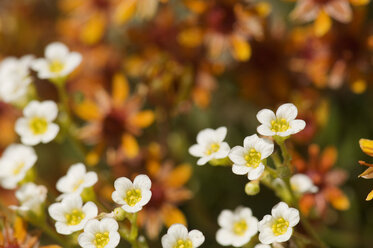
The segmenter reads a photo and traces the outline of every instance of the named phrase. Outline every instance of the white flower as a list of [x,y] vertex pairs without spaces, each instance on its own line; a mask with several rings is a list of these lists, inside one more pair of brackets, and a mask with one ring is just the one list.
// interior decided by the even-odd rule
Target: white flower
[[209,161],[213,159],[221,159],[227,157],[230,149],[229,145],[225,142],[223,142],[226,136],[227,132],[227,127],[221,127],[215,130],[208,128],[203,130],[198,133],[197,138],[197,144],[193,145],[189,148],[189,153],[194,156],[201,158],[197,162],[198,165],[204,165]]
[[162,245],[163,248],[197,248],[204,242],[205,238],[201,231],[195,230],[193,230],[188,233],[187,229],[184,225],[180,224],[174,224],[168,229],[167,234],[166,234],[162,237],[161,241]]
[[249,242],[252,237],[258,232],[258,227],[257,229],[258,222],[257,218],[252,216],[252,212],[250,208],[238,207],[234,212],[229,210],[223,210],[220,214],[218,218],[218,223],[221,227],[218,231],[216,235],[216,239],[219,244],[225,246],[229,246],[240,247]]
[[28,171],[35,163],[37,159],[37,156],[33,148],[20,144],[13,144],[8,147],[4,152],[0,160],[0,182],[3,187],[9,189],[15,189],[18,183],[23,180],[26,175]]
[[60,42],[53,42],[46,47],[45,52],[45,58],[41,58],[36,60],[32,66],[32,68],[38,72],[38,77],[41,79],[54,79],[64,77],[71,73],[81,62],[82,58],[81,54],[74,52],[70,52],[67,46]]
[[258,225],[259,232],[259,239],[261,243],[266,244],[270,244],[276,242],[284,242],[290,239],[293,231],[293,227],[298,224],[300,219],[298,210],[294,208],[289,208],[287,204],[283,202],[280,202],[272,208],[271,215],[265,215]]
[[41,142],[46,144],[55,138],[59,131],[59,126],[53,122],[56,118],[58,113],[58,109],[56,103],[52,101],[45,101],[41,102],[33,100],[24,108],[23,113],[24,117],[18,119],[15,124],[15,129],[17,133],[21,136],[21,140],[23,144],[30,145],[35,145]]
[[298,113],[296,106],[290,103],[281,105],[277,110],[275,115],[273,111],[268,109],[264,109],[258,112],[257,118],[262,125],[257,128],[257,132],[262,135],[269,136],[273,136],[278,135],[276,136],[286,137],[292,134],[297,133],[305,128],[305,123],[303,120],[295,119]]
[[112,218],[104,218],[100,221],[96,219],[88,221],[84,228],[84,232],[79,235],[78,240],[79,245],[84,248],[112,248],[117,247],[120,241],[120,236],[118,232],[119,224]]
[[128,178],[124,177],[118,178],[114,183],[115,190],[112,194],[112,198],[114,202],[122,205],[123,210],[130,213],[134,213],[140,211],[144,205],[148,203],[150,199],[152,194],[150,190],[151,186],[151,181],[148,176],[144,175],[139,175],[134,179],[133,184]]
[[14,103],[23,99],[27,93],[28,87],[32,81],[30,74],[29,68],[33,59],[33,55],[27,55],[18,59],[14,57],[10,57],[3,60],[0,65],[0,98],[4,101],[9,103],[10,102]]
[[97,216],[98,212],[96,205],[92,202],[88,202],[83,205],[82,198],[78,195],[71,195],[66,197],[59,203],[55,203],[49,206],[48,211],[50,216],[56,221],[55,226],[57,232],[61,234],[68,235],[72,233],[83,229],[86,223],[91,219]]
[[254,248],[271,248],[271,246],[267,244],[257,244],[257,246],[256,244]]
[[273,142],[269,140],[260,138],[255,134],[244,138],[244,147],[238,146],[234,147],[229,154],[229,158],[232,160],[233,164],[232,169],[233,173],[240,175],[248,174],[248,179],[253,180],[258,179],[264,171],[265,167],[262,161],[268,157],[273,153],[274,147]]
[[60,199],[72,194],[80,195],[85,188],[93,186],[97,182],[98,178],[97,174],[94,172],[86,172],[86,168],[84,164],[80,163],[72,165],[69,169],[66,175],[60,178],[57,182],[56,186],[57,190],[63,193],[59,198]]
[[300,194],[309,193],[315,193],[318,191],[318,187],[314,185],[312,180],[307,175],[303,174],[294,174],[290,179],[290,183],[293,190],[294,191]]
[[44,186],[40,185],[36,185],[33,183],[27,183],[23,185],[22,184],[21,188],[16,191],[15,195],[19,202],[20,202],[20,206],[10,206],[11,209],[23,211],[31,211],[38,212],[40,207],[42,203],[43,204],[46,198],[47,194],[47,188]]

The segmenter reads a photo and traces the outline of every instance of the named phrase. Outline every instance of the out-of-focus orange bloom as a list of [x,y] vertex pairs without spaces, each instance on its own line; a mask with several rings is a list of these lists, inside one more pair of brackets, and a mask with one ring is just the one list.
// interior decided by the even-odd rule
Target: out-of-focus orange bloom
[[321,88],[325,87],[328,83],[328,76],[330,65],[331,56],[331,52],[327,43],[315,36],[312,29],[308,27],[303,27],[301,28],[296,28],[291,32],[290,37],[290,41],[292,45],[292,50],[295,54],[290,61],[290,70],[296,72],[300,73],[304,73],[316,86]]
[[[372,157],[373,157],[373,140],[365,139],[360,139],[359,143],[361,148],[363,152]],[[359,161],[360,164],[366,166],[368,166],[368,169],[367,169],[361,174],[358,176],[366,179],[372,179],[373,177],[373,164],[370,164],[363,161]],[[366,199],[368,201],[372,200],[373,198],[373,189],[368,195]]]
[[300,143],[309,143],[314,137],[319,129],[325,126],[328,120],[330,109],[329,103],[327,99],[322,98],[319,91],[312,89],[308,88],[298,92],[295,92],[292,96],[291,101],[297,106],[300,118],[306,121],[306,125],[305,129],[301,132],[294,135],[294,140]]
[[289,42],[292,44],[291,53],[295,54],[291,58],[289,65],[291,71],[300,73],[306,76],[306,80],[311,81],[317,88],[324,88],[339,89],[346,85],[356,94],[362,94],[367,88],[368,82],[372,75],[370,68],[372,54],[370,53],[369,32],[366,23],[366,14],[358,12],[353,20],[347,25],[337,25],[325,36],[321,38],[316,36],[310,27],[297,28],[292,31]]
[[87,161],[88,164],[94,164],[98,162],[99,155],[106,146],[108,159],[109,164],[116,164],[126,159],[131,159],[137,156],[139,151],[139,146],[135,137],[140,134],[142,129],[147,127],[153,123],[154,119],[154,113],[150,110],[140,110],[142,102],[140,96],[134,96],[130,97],[130,89],[126,78],[120,74],[116,74],[113,79],[112,84],[112,93],[111,95],[102,89],[97,91],[94,99],[86,98],[80,102],[75,104],[74,108],[75,112],[80,118],[89,122],[89,124],[82,128],[79,134],[82,139],[91,144],[97,145],[87,157],[91,161]]
[[242,4],[237,1],[212,1],[206,2],[198,1],[199,5],[204,5],[206,6],[197,8],[189,1],[185,1],[187,7],[198,14],[200,17],[204,31],[204,40],[207,46],[208,52],[208,56],[214,63],[219,62],[225,64],[230,63],[228,54],[238,61],[247,61],[251,56],[251,47],[249,40],[253,38],[260,40],[263,38],[263,18],[269,14],[270,10],[270,6],[265,3],[259,3],[250,5]]
[[17,136],[14,130],[14,124],[17,118],[18,118],[20,114],[16,109],[11,107],[12,106],[5,104],[7,103],[0,102],[0,130],[2,130],[2,135],[0,135],[0,150],[2,150],[9,145],[13,143],[14,143],[17,138]]
[[74,0],[59,0],[59,7],[65,14],[63,18],[59,20],[57,27],[59,32],[66,38],[72,39],[87,45],[93,45],[101,41],[105,36],[110,28],[126,23],[134,17],[141,19],[149,19],[153,17],[157,10],[160,0]]
[[255,41],[251,42],[252,46],[254,52],[250,60],[244,63],[240,63],[234,70],[234,74],[237,78],[240,85],[240,93],[246,98],[263,106],[273,105],[279,102],[282,102],[289,98],[290,94],[292,94],[292,89],[296,88],[289,72],[289,59],[288,52],[291,45],[288,40],[280,19],[276,24],[276,27],[271,28],[267,27],[265,30],[266,38],[261,41]]
[[131,77],[146,83],[148,92],[149,100],[155,104],[159,104],[165,106],[170,113],[186,110],[182,105],[186,103],[191,99],[200,107],[204,108],[209,105],[211,97],[211,93],[216,87],[216,81],[211,72],[211,66],[209,63],[191,64],[184,64],[175,58],[170,54],[154,48],[148,48],[141,54],[129,56],[125,63],[126,73]]
[[330,17],[338,21],[343,23],[347,23],[351,21],[352,17],[352,10],[350,4],[359,6],[368,4],[371,0],[298,0],[295,8],[291,14],[291,18],[304,22],[314,21],[314,31],[317,36],[322,36],[327,33],[330,29],[332,24]]
[[343,184],[347,178],[347,174],[344,170],[338,169],[332,169],[332,168],[336,161],[337,157],[337,150],[333,147],[326,147],[320,155],[320,147],[315,144],[309,145],[309,157],[307,162],[297,154],[294,154],[293,163],[299,173],[307,174],[312,179],[314,184],[320,189],[316,194],[305,194],[300,200],[300,209],[305,215],[309,215],[314,206],[317,215],[324,215],[329,202],[336,210],[345,210],[349,208],[350,204],[349,200],[339,186]]
[[113,20],[115,24],[121,24],[125,23],[131,19],[131,18],[136,17],[140,19],[148,19],[152,18],[155,14],[157,10],[158,6],[160,2],[167,2],[167,0],[124,0],[126,1],[120,0],[116,0],[116,6],[113,12]]
[[26,223],[19,217],[15,217],[11,227],[4,216],[1,230],[0,235],[0,247],[8,248],[9,247],[35,248],[39,247],[40,248],[62,248],[61,246],[55,245],[39,246],[39,239],[37,235],[34,236],[29,234],[27,231]]
[[188,190],[184,186],[190,178],[192,171],[190,164],[181,164],[174,167],[171,162],[167,162],[162,163],[161,153],[159,145],[153,142],[149,147],[149,152],[146,163],[147,174],[151,177],[152,183],[151,192],[152,190],[152,197],[150,201],[139,214],[139,223],[144,227],[149,238],[153,239],[158,236],[163,226],[170,227],[172,224],[179,223],[186,225],[186,218],[183,213],[178,207],[182,202],[191,198],[193,194]]

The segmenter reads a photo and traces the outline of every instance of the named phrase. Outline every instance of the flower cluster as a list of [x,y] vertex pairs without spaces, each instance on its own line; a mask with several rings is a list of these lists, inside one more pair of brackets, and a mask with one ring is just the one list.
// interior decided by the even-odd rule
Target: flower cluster
[[[300,173],[293,173],[290,155],[285,144],[287,139],[305,128],[305,121],[297,119],[298,111],[294,104],[288,103],[280,106],[275,113],[267,108],[258,112],[257,119],[261,124],[257,129],[258,133],[267,137],[260,137],[256,134],[246,137],[243,142],[243,146],[236,146],[230,149],[228,144],[224,141],[227,133],[227,128],[221,127],[215,130],[211,129],[202,130],[197,137],[197,144],[190,147],[189,151],[191,155],[199,157],[197,164],[202,165],[208,162],[215,166],[220,165],[232,165],[232,173],[239,175],[246,175],[250,181],[245,187],[245,192],[249,195],[259,194],[259,183],[262,183],[274,191],[283,201],[273,207],[270,215],[265,215],[261,221],[252,215],[252,209],[242,206],[233,211],[223,210],[218,218],[219,229],[216,234],[216,239],[219,244],[227,246],[241,247],[254,242],[256,236],[262,244],[258,243],[256,247],[267,247],[266,245],[281,243],[288,241],[292,236],[294,227],[300,222],[299,210],[288,205],[298,206],[303,196],[316,194],[319,189],[308,175]],[[316,242],[320,242],[318,238],[313,236],[313,231],[306,230]],[[275,148],[275,143],[280,150],[283,162]],[[325,244],[319,243],[320,247]],[[304,227],[309,228],[306,223]],[[295,236],[295,240],[300,239]]]

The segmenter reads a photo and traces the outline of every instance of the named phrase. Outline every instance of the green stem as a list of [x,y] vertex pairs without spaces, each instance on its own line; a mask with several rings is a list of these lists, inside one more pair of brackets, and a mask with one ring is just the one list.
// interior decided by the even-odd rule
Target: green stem
[[277,152],[275,154],[274,152],[271,156],[272,160],[274,163],[276,168],[278,168],[282,167],[282,164],[279,156]]
[[[300,213],[300,220],[302,224],[302,225],[309,235],[314,239],[317,244],[317,247],[322,248],[327,248],[328,246],[323,242],[305,216]],[[283,165],[283,167],[287,167],[291,172],[291,157],[287,150],[285,143],[285,140],[281,139],[276,139],[275,137],[275,140],[279,146],[281,150],[283,159],[284,160]],[[291,186],[290,180],[290,176],[288,177],[283,178],[288,189],[291,197],[291,203],[299,209],[298,202],[298,201],[293,190]]]
[[291,157],[287,150],[285,143],[285,140],[281,140],[277,141],[277,143],[279,146],[280,147],[284,162],[283,165],[284,166],[290,167],[288,168],[291,169],[290,166],[291,166],[290,161],[291,163]]
[[267,165],[265,165],[265,167],[270,174],[273,178],[277,178],[278,176],[276,170],[275,170],[269,166]]
[[133,246],[133,247],[137,247],[137,238],[138,234],[137,217],[137,213],[135,213],[130,216],[129,220],[131,224],[131,227],[129,236],[129,240]]

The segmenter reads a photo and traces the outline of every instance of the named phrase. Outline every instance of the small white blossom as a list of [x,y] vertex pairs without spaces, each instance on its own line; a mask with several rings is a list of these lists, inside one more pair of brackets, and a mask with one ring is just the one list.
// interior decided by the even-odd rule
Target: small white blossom
[[97,182],[98,178],[97,174],[94,172],[87,172],[85,165],[81,163],[77,163],[72,165],[69,169],[66,175],[60,178],[57,182],[56,186],[57,190],[63,193],[59,198],[60,199],[72,194],[79,195],[83,192],[84,189],[93,186]]
[[66,76],[72,72],[82,61],[82,57],[80,53],[74,52],[70,52],[67,46],[60,42],[53,42],[46,47],[45,52],[45,58],[41,58],[36,60],[32,66],[32,69],[37,70],[39,79],[53,79],[62,78]]
[[271,248],[271,246],[267,244],[257,244],[257,246],[256,244],[254,248]]
[[78,195],[71,195],[64,198],[61,202],[50,205],[48,209],[50,217],[56,221],[55,226],[57,232],[61,234],[68,235],[72,233],[83,229],[86,223],[91,219],[97,216],[98,212],[96,205],[92,202],[88,202],[83,205],[82,198]]
[[290,179],[290,183],[293,190],[294,191],[297,193],[301,194],[308,193],[315,193],[318,191],[318,187],[314,185],[312,180],[307,175],[303,174],[294,174]]
[[152,194],[150,190],[151,186],[151,181],[148,176],[144,175],[139,175],[134,179],[133,184],[128,178],[124,177],[118,178],[114,183],[115,190],[112,194],[112,198],[114,202],[122,205],[123,210],[130,213],[134,213],[140,211],[144,205],[148,203],[150,199]]
[[0,98],[4,101],[13,103],[19,101],[23,99],[27,93],[28,87],[32,81],[29,69],[31,64],[33,60],[33,56],[27,55],[18,59],[14,57],[10,57],[3,60],[0,65]]
[[13,144],[8,147],[4,152],[0,160],[0,182],[2,186],[7,189],[15,189],[18,183],[24,179],[26,175],[30,168],[32,168],[35,163],[37,159],[37,156],[33,148],[20,144]]
[[227,132],[227,127],[221,127],[215,130],[208,128],[203,130],[198,133],[197,138],[197,144],[193,145],[189,148],[189,153],[194,156],[201,158],[197,162],[198,165],[204,165],[209,161],[213,159],[221,159],[227,157],[230,150],[229,146],[224,140],[226,136]]
[[47,194],[47,189],[45,186],[41,185],[36,185],[33,183],[27,183],[23,185],[22,184],[21,188],[16,191],[15,195],[20,204],[20,206],[10,206],[11,209],[18,210],[24,212],[31,211],[38,212],[40,207],[45,201]]
[[281,105],[277,110],[275,114],[272,110],[264,109],[258,112],[257,118],[262,125],[257,128],[257,132],[262,135],[267,136],[277,136],[286,137],[293,134],[297,133],[305,128],[305,122],[299,119],[295,119],[298,113],[298,111],[295,105],[290,103]]
[[167,234],[166,234],[162,237],[161,241],[162,245],[163,248],[197,248],[203,243],[205,239],[204,235],[200,231],[196,230],[193,230],[189,232],[185,226],[181,224],[174,224],[168,229]]
[[88,221],[84,228],[84,232],[79,235],[78,240],[79,245],[84,248],[112,248],[117,247],[120,241],[120,236],[118,232],[119,225],[115,219],[111,218],[104,218],[100,221],[96,219]]
[[257,218],[252,216],[252,212],[250,208],[238,207],[234,212],[229,210],[223,210],[220,214],[218,218],[218,223],[221,227],[218,231],[216,235],[216,239],[219,244],[225,246],[229,246],[240,247],[249,242],[252,237],[258,232],[258,227],[257,229],[258,222]]
[[57,135],[59,131],[59,126],[52,122],[56,119],[58,112],[58,108],[55,102],[47,100],[49,101],[38,102],[40,101],[32,101],[24,108],[23,113],[24,117],[18,119],[15,124],[15,129],[18,135],[20,135],[22,143],[28,145],[35,145],[41,142],[43,143],[47,143],[53,140]]
[[239,146],[233,147],[228,157],[233,161],[232,172],[239,175],[247,174],[249,179],[252,180],[258,179],[264,171],[265,167],[262,161],[268,157],[272,154],[274,149],[274,145],[272,141],[265,139],[260,138],[255,134],[245,138],[243,147]]
[[294,208],[289,208],[287,204],[283,202],[280,202],[272,208],[271,215],[265,215],[258,225],[259,232],[259,239],[261,243],[266,244],[270,244],[276,242],[284,242],[290,239],[293,232],[293,227],[297,225],[300,219],[298,210]]

